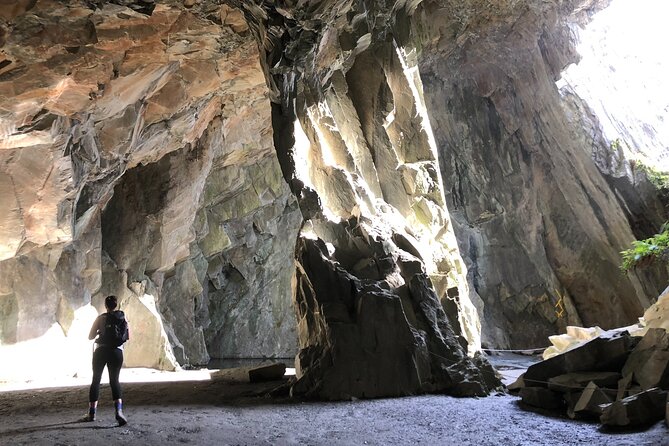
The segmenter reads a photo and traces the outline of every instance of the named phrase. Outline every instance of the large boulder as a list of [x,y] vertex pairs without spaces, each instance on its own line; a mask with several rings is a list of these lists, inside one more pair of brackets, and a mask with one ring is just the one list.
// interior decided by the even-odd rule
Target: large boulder
[[220,380],[235,383],[252,383],[279,380],[283,378],[287,366],[283,363],[268,363],[255,366],[241,367],[228,369],[224,369],[211,372],[210,375],[213,380]]
[[565,400],[562,394],[558,392],[545,388],[539,387],[525,387],[520,390],[519,396],[524,404],[538,408],[552,410],[556,410],[564,408],[566,404]]
[[657,388],[653,388],[615,402],[604,407],[599,421],[604,425],[610,427],[629,427],[646,426],[655,423],[665,417],[668,392]]
[[532,365],[528,369],[523,378],[527,386],[548,386],[549,379],[572,372],[619,372],[622,368],[633,349],[639,341],[625,332],[617,332],[613,331],[601,334],[600,336],[564,353]]
[[634,381],[640,385],[642,389],[647,390],[654,387],[658,387],[664,389],[669,389],[669,332],[662,328],[650,328],[631,353],[622,370],[623,376],[633,375]]
[[417,271],[405,276],[393,259],[397,252],[385,252],[385,279],[360,279],[351,274],[329,256],[326,244],[320,240],[301,239],[298,248],[298,266],[295,280],[301,349],[296,360],[297,382],[293,387],[293,393],[328,399],[345,399],[353,397],[375,397],[405,395],[427,392],[445,392],[462,396],[484,396],[500,384],[488,363],[482,359],[473,360],[466,355],[465,347],[459,343],[433,290],[423,272]]

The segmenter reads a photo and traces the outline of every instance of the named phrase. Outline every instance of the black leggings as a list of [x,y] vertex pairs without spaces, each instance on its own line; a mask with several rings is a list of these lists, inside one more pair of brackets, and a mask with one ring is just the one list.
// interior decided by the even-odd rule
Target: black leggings
[[113,347],[100,346],[93,353],[92,365],[93,369],[93,377],[89,392],[89,402],[98,401],[100,383],[105,364],[108,368],[109,378],[113,400],[122,399],[122,393],[119,381],[119,376],[123,361],[123,350]]

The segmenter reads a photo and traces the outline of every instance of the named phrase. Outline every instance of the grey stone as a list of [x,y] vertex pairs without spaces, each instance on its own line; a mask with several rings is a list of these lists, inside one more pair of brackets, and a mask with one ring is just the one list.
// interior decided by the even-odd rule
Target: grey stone
[[189,259],[177,265],[174,274],[164,280],[162,291],[159,302],[159,307],[164,324],[169,326],[171,330],[168,334],[177,360],[181,365],[206,365],[210,359],[205,343],[202,320],[197,320],[198,307],[202,304],[202,295],[203,291],[201,282],[198,277],[194,262]]
[[507,390],[512,393],[516,393],[520,392],[521,389],[525,387],[524,377],[524,373],[523,372],[514,382],[507,386]]
[[211,379],[240,383],[250,383],[279,380],[285,375],[286,365],[283,363],[271,363],[258,366],[242,367],[218,370],[210,373]]
[[590,382],[600,387],[605,387],[611,389],[615,389],[621,376],[616,372],[579,372],[577,373],[570,373],[549,378],[548,383],[548,388],[552,390],[564,393],[578,391],[584,389]]
[[542,387],[524,387],[520,389],[520,396],[523,403],[527,404],[534,407],[551,410],[563,409],[566,406],[564,398],[562,394]]
[[[331,398],[443,391],[458,395],[485,395],[499,384],[486,359],[473,355],[480,345],[480,314],[490,344],[534,344],[569,323],[620,324],[634,318],[667,274],[657,274],[641,287],[637,276],[617,273],[618,253],[634,236],[625,210],[652,209],[653,197],[635,195],[632,187],[610,187],[584,149],[584,133],[570,124],[553,82],[560,69],[575,58],[569,25],[597,9],[601,2],[462,2],[444,7],[438,2],[355,2],[332,0],[307,9],[267,2],[246,3],[243,11],[208,0],[188,3],[188,12],[180,2],[166,2],[146,16],[113,1],[95,8],[88,2],[37,2],[27,11],[13,8],[0,28],[0,107],[3,124],[0,144],[0,268],[0,345],[42,337],[56,322],[69,337],[78,310],[113,293],[121,297],[135,326],[133,336],[148,343],[128,345],[128,364],[169,368],[206,361],[209,356],[282,356],[296,353],[300,379],[294,391]],[[608,351],[610,362],[594,354],[595,367],[616,367],[624,354]],[[558,365],[559,375],[577,370],[578,356]],[[300,241],[296,267],[296,239],[300,228],[320,244]],[[564,315],[555,313],[556,290],[563,290]],[[539,367],[526,376],[535,380],[555,376]]]
[[[643,273],[619,274],[619,252],[635,238],[646,238],[666,220],[658,191],[639,191],[635,179],[602,167],[591,156],[604,157],[610,150],[603,138],[595,142],[580,122],[572,122],[554,82],[563,68],[576,59],[568,23],[575,18],[563,14],[564,3],[548,1],[528,16],[512,11],[500,3],[486,11],[487,29],[463,45],[446,33],[436,32],[447,28],[457,35],[474,23],[458,24],[453,13],[437,4],[423,3],[421,11],[434,23],[435,34],[422,30],[426,23],[417,24],[429,48],[438,52],[439,57],[424,49],[419,61],[427,110],[449,110],[429,115],[439,153],[443,182],[452,186],[444,190],[459,245],[469,272],[468,279],[484,303],[483,339],[491,346],[533,348],[543,345],[547,336],[564,331],[565,325],[600,326],[607,329],[632,324],[665,286],[664,272],[644,276],[645,289],[638,282]],[[458,7],[473,21],[482,11],[472,2],[461,2]],[[580,11],[594,11],[607,2],[579,2]],[[563,296],[564,313],[558,316],[554,306],[558,299]],[[620,213],[620,190],[624,190],[624,206],[635,211]],[[511,50],[521,41],[527,45],[522,53]],[[508,31],[522,25],[522,37]]]
[[251,368],[248,373],[250,382],[259,382],[276,380],[280,379],[284,376],[286,369],[286,365],[282,363],[275,363],[267,365]]
[[[41,336],[57,321],[67,336],[74,324],[78,309],[90,303],[97,307],[107,293],[126,298],[134,339],[155,343],[144,350],[128,345],[127,365],[176,367],[175,358],[182,364],[205,364],[210,356],[292,356],[297,350],[291,299],[292,252],[300,220],[297,206],[283,178],[273,147],[270,110],[256,42],[242,27],[240,11],[227,6],[219,25],[194,12],[183,15],[180,4],[168,5],[145,17],[122,5],[109,4],[89,10],[86,4],[41,4],[15,18],[17,26],[1,36],[2,54],[22,65],[21,71],[3,63],[0,96],[3,123],[21,130],[13,136],[0,138],[0,203],[9,210],[0,217],[0,292],[7,315],[0,324],[0,344]],[[208,262],[233,265],[246,274],[245,293],[226,305],[216,305],[209,287],[229,297],[241,289],[235,283],[204,275]],[[151,294],[146,299],[157,305],[157,315],[135,300],[146,296],[128,291],[138,286]],[[37,37],[38,28],[49,29],[48,35]],[[50,284],[47,291],[34,276]],[[30,311],[17,312],[19,304]],[[40,27],[27,26],[37,20]],[[40,305],[29,304],[39,298]]]
[[616,397],[616,401],[622,400],[626,397],[631,395],[630,391],[632,386],[633,379],[633,375],[629,374],[622,377],[618,382]]
[[561,375],[574,372],[618,372],[622,367],[639,339],[630,336],[628,332],[606,332],[596,338],[591,340],[576,348],[530,366],[525,374],[524,378],[526,385],[535,386],[547,386],[549,379]]
[[668,392],[658,388],[653,388],[604,406],[600,419],[600,421],[603,425],[611,427],[624,427],[629,428],[650,425],[662,419],[666,413],[666,404]]
[[661,328],[650,328],[642,339],[634,349],[630,355],[622,370],[623,375],[628,375],[633,374],[635,382],[639,384],[642,389],[646,390],[655,387],[659,387],[665,389],[669,389],[669,333],[665,330]]
[[573,418],[578,417],[599,418],[602,413],[602,406],[612,403],[612,400],[609,393],[604,391],[597,386],[594,382],[590,382],[583,391],[574,405],[570,415]]
[[329,258],[324,242],[300,239],[298,254],[299,263],[296,278],[298,325],[301,349],[296,359],[297,380],[291,393],[328,399],[347,399],[353,397],[376,397],[441,391],[461,396],[485,395],[500,384],[491,367],[483,357],[469,359],[458,342],[434,293],[423,274],[414,274],[405,288],[397,290],[384,286],[382,282],[358,279]]

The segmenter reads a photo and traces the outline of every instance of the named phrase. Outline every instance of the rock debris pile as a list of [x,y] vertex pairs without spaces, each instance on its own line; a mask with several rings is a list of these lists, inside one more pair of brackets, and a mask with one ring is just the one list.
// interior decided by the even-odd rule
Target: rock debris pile
[[612,428],[635,428],[649,425],[665,418],[669,426],[669,333],[661,328],[649,328],[643,337],[633,336],[625,329],[608,331],[576,348],[533,365],[508,389],[519,393],[523,404],[531,408],[565,411],[571,419],[598,419],[604,426]]

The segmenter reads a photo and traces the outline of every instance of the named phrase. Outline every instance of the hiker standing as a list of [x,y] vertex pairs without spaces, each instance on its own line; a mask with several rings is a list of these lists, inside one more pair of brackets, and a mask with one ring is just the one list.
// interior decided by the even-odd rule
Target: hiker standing
[[81,420],[86,421],[95,421],[101,377],[105,366],[107,366],[112,394],[115,406],[115,417],[120,427],[125,425],[127,420],[122,410],[122,392],[119,380],[119,376],[123,361],[123,343],[129,339],[128,325],[123,311],[115,310],[118,304],[116,296],[110,295],[105,300],[106,313],[99,314],[92,326],[89,335],[89,339],[95,339],[95,348],[92,361],[93,377],[89,392],[89,413]]

